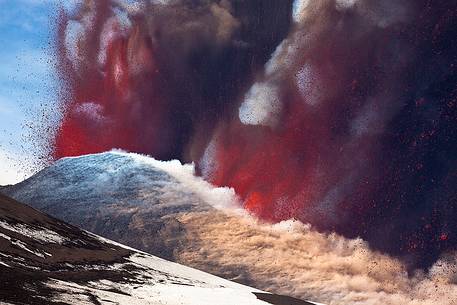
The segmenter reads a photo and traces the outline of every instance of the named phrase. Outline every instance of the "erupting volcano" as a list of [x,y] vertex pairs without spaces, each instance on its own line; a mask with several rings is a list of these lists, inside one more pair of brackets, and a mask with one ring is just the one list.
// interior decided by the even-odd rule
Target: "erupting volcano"
[[59,72],[62,82],[62,104],[63,118],[54,141],[54,158],[100,152],[115,148],[147,154],[162,160],[177,159],[196,163],[199,174],[215,185],[233,187],[249,211],[266,221],[273,222],[296,218],[323,231],[335,231],[349,237],[361,236],[374,248],[402,258],[412,267],[427,267],[446,251],[456,249],[457,241],[457,72],[457,3],[447,0],[358,0],[280,1],[276,0],[116,1],[86,1],[73,11],[61,14],[57,37]]

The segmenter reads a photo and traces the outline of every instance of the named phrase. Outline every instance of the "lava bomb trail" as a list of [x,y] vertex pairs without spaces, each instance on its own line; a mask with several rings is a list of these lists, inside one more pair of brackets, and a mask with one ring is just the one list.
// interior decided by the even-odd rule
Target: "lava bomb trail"
[[457,72],[457,2],[416,0],[327,0],[311,1],[239,0],[104,1],[86,1],[74,10],[61,13],[57,37],[58,69],[61,82],[63,118],[54,141],[54,158],[100,152],[115,148],[144,153],[163,160],[176,159],[197,164],[199,174],[215,185],[233,187],[244,203],[245,208],[265,221],[274,222],[295,218],[326,232],[335,231],[348,237],[361,236],[375,249],[401,258],[410,268],[428,267],[444,253],[456,249],[457,241]]

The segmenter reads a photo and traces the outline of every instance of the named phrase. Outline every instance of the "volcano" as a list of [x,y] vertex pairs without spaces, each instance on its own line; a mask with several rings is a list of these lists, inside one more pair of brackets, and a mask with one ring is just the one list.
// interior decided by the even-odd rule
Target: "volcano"
[[78,158],[66,158],[45,169],[26,181],[3,189],[4,193],[39,210],[77,226],[100,235],[167,259],[171,259],[175,240],[182,235],[182,225],[175,219],[177,213],[205,211],[215,209],[201,199],[191,189],[162,169],[144,162],[138,156],[115,152],[96,155],[90,155]]

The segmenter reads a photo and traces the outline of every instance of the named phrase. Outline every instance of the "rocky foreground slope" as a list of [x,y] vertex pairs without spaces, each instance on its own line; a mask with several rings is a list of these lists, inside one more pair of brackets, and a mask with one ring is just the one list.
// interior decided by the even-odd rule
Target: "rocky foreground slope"
[[206,273],[158,258],[99,237],[41,213],[8,197],[0,194],[0,304],[7,304],[139,304],[170,305],[179,304],[200,305],[229,304],[233,305],[250,304],[272,304],[283,305],[290,304],[305,305],[310,303],[287,297],[266,293],[259,290],[228,281]]

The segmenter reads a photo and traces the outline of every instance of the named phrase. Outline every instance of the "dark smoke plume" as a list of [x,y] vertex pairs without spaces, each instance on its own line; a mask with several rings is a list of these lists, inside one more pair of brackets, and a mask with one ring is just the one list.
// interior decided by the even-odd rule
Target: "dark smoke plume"
[[69,88],[65,103],[66,115],[56,141],[55,157],[102,151],[115,147],[151,154],[162,159],[180,158],[190,161],[192,156],[200,154],[217,122],[227,117],[235,109],[240,92],[246,89],[254,74],[261,69],[276,46],[287,34],[290,26],[291,1],[170,1],[164,4],[145,1],[128,6],[112,1],[86,1],[75,13],[62,15],[58,40],[61,74]]
[[340,0],[298,1],[260,0],[141,1],[133,3],[105,1],[87,1],[72,13],[62,14],[58,39],[61,76],[64,84],[64,117],[55,140],[54,158],[119,148],[149,154],[157,158],[196,162],[201,175],[214,184],[234,187],[247,209],[264,220],[274,222],[294,218],[310,223],[320,230],[337,232],[349,237],[361,236],[374,248],[400,257],[413,267],[427,267],[444,252],[456,248],[457,240],[457,86],[457,5],[455,1],[395,0]]

